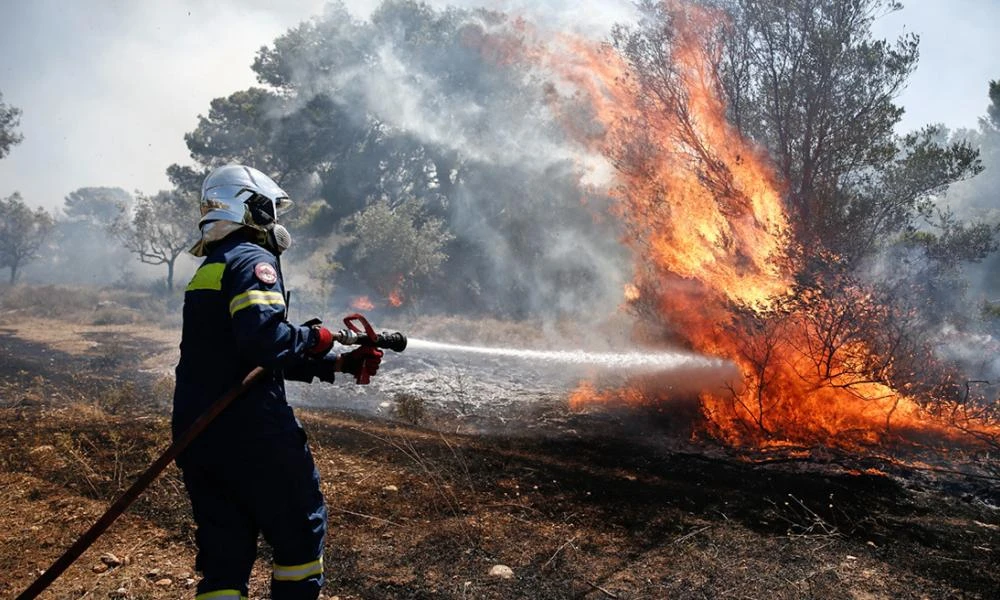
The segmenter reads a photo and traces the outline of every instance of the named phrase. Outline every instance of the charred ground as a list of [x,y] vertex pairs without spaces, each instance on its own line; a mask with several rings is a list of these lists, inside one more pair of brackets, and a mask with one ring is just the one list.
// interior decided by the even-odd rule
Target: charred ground
[[[996,479],[901,468],[880,460],[813,452],[810,459],[752,462],[708,444],[676,441],[670,418],[657,414],[569,414],[555,404],[512,417],[559,423],[524,436],[508,423],[507,434],[458,434],[448,415],[426,414],[427,428],[346,411],[300,410],[314,449],[330,511],[326,597],[367,598],[994,598],[999,590],[1000,515]],[[151,325],[100,325],[63,322],[57,326],[85,341],[77,346],[38,341],[30,319],[8,316],[0,334],[0,437],[4,444],[0,466],[0,568],[6,574],[0,595],[12,598],[71,543],[167,444],[169,381],[141,367],[170,349],[169,336]],[[46,593],[49,598],[193,598],[193,528],[179,475],[172,467],[117,524]],[[251,597],[265,597],[268,576],[266,547],[255,570]],[[498,563],[513,568],[514,579],[491,577],[488,571]]]

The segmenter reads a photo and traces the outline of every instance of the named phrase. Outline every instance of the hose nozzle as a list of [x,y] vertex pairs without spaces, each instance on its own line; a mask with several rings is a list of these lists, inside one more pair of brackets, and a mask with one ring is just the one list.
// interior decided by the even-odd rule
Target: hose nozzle
[[[345,317],[344,322],[347,328],[334,333],[333,336],[334,340],[343,345],[370,345],[399,352],[403,351],[407,345],[407,339],[404,333],[398,332],[382,332],[377,334],[365,317],[359,314],[353,314]],[[355,322],[361,323],[361,327],[356,326]]]

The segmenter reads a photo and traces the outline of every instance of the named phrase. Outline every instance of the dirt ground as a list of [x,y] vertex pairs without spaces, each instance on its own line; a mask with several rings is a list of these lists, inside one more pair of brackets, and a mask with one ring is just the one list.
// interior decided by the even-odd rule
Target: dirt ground
[[[706,442],[680,438],[671,419],[653,411],[571,413],[552,396],[545,406],[502,418],[504,428],[466,427],[467,420],[416,404],[365,413],[347,408],[298,410],[314,450],[331,514],[326,554],[326,598],[596,599],[727,598],[764,599],[999,598],[1000,590],[1000,481],[986,474],[968,475],[894,466],[873,457],[846,457],[815,451],[806,459],[749,460]],[[167,445],[171,364],[177,330],[138,324],[81,324],[6,313],[0,320],[0,569],[0,597],[14,597],[71,544]],[[173,467],[44,594],[43,598],[194,598],[193,525],[178,471]],[[250,597],[267,598],[269,556],[263,542]],[[496,565],[509,566],[513,577],[490,575]]]

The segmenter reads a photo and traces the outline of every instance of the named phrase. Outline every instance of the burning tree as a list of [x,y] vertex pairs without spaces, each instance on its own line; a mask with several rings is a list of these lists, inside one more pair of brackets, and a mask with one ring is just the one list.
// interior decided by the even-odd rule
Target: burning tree
[[955,437],[947,422],[932,419],[922,405],[957,400],[956,371],[934,357],[927,335],[932,316],[913,291],[914,282],[897,279],[884,286],[872,276],[872,265],[892,255],[887,250],[907,246],[941,267],[981,258],[994,248],[991,225],[956,223],[935,207],[935,199],[949,184],[979,172],[978,154],[968,143],[941,143],[939,131],[931,127],[899,139],[892,131],[902,112],[892,101],[916,63],[916,38],[909,35],[892,44],[871,38],[870,27],[875,16],[898,5],[881,1],[790,0],[786,2],[731,0],[710,8],[677,2],[643,2],[646,18],[638,29],[616,28],[613,49],[574,48],[586,58],[566,75],[583,91],[591,113],[605,128],[584,139],[612,159],[622,183],[615,194],[639,259],[632,302],[643,311],[669,323],[675,340],[700,351],[732,358],[740,365],[745,382],[726,393],[701,395],[710,433],[734,444],[855,444],[907,437],[910,429]]
[[15,193],[5,199],[0,200],[0,214],[5,215],[0,221],[0,267],[10,268],[10,285],[14,284],[24,264],[36,258],[42,244],[51,232],[53,225],[53,219],[45,209],[40,207],[34,210],[28,207],[19,194]]

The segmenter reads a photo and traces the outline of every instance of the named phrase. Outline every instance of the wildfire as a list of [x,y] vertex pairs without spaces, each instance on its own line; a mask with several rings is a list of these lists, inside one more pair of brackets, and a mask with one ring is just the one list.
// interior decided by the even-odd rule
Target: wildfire
[[401,292],[397,289],[391,291],[388,295],[387,300],[389,304],[393,307],[398,307],[402,305],[404,301],[404,298]]
[[374,309],[375,306],[367,296],[361,296],[354,298],[351,304],[351,308],[360,311],[368,311]]
[[[829,445],[846,447],[903,440],[957,440],[962,434],[942,420],[929,414],[913,399],[871,376],[872,349],[862,342],[839,344],[823,337],[816,327],[817,315],[803,312],[781,313],[781,304],[790,297],[797,268],[781,188],[763,153],[741,137],[728,123],[714,75],[715,54],[709,33],[719,19],[715,13],[670,2],[675,32],[666,67],[638,74],[612,49],[565,36],[541,61],[574,87],[573,95],[552,100],[570,132],[593,150],[601,151],[617,168],[618,182],[612,189],[619,217],[626,221],[637,260],[635,280],[624,289],[625,301],[651,303],[673,327],[679,341],[699,351],[733,360],[743,373],[744,385],[727,393],[701,394],[705,431],[733,445]],[[585,382],[569,397],[571,407],[612,401],[631,405],[662,401],[664,392],[637,386],[601,392]],[[977,431],[1000,434],[998,426],[980,422]],[[651,94],[645,84],[667,92]]]

